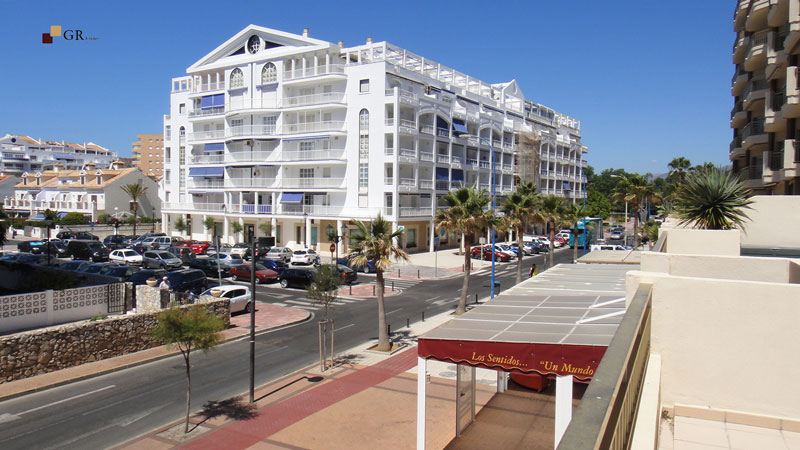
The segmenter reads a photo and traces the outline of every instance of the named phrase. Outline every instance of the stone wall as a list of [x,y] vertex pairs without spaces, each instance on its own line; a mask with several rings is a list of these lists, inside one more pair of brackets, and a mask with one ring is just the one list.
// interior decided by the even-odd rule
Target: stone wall
[[[150,335],[150,331],[157,325],[157,312],[128,315],[111,319],[95,321],[86,321],[25,332],[0,337],[0,384],[95,361],[122,355],[154,347],[159,345]],[[205,304],[209,311],[222,317],[226,327],[230,325],[230,307],[228,299],[215,299]]]

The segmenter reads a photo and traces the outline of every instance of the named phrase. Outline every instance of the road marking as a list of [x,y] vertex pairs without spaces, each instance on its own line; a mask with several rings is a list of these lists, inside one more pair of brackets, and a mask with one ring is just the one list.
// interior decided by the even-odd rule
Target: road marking
[[287,305],[286,303],[280,302],[275,302],[270,304],[281,306],[282,306],[286,307]]
[[267,350],[268,351],[260,352],[259,351],[258,356],[263,356],[272,353],[280,351],[284,349],[288,348],[288,346],[281,346],[283,347],[279,347]]
[[127,397],[121,400],[105,405],[101,407],[95,408],[82,414],[82,416],[90,415],[95,413],[122,403],[127,402],[140,397],[151,394],[158,391],[163,390],[172,386],[183,383],[185,381],[179,380],[161,385],[158,387],[149,389],[145,392],[136,395],[131,397]]
[[404,308],[399,308],[399,309],[391,311],[391,312],[386,313],[386,315],[388,315],[402,310]]
[[353,326],[356,324],[352,323],[354,324],[350,324],[343,327],[341,327],[335,330],[339,331]]
[[431,302],[435,300],[440,298],[440,296],[435,296],[437,297],[433,297],[429,299],[425,300],[425,302]]
[[0,424],[20,419],[21,418],[17,415],[6,413],[2,414],[0,414]]
[[586,319],[582,319],[577,322],[579,324],[587,323],[611,317],[619,316],[620,315],[624,315],[626,311],[624,310],[620,310],[622,311],[619,311],[603,315],[590,318]]
[[78,436],[69,440],[59,443],[53,446],[47,447],[41,450],[51,450],[62,447],[68,446],[68,445],[100,432],[118,425],[117,421],[109,424]]
[[315,311],[321,309],[318,307],[310,306],[306,303],[298,301],[292,300],[287,300],[287,303],[291,303],[292,307],[304,309],[313,310]]
[[34,408],[28,410],[17,414],[19,416],[32,412],[69,401],[109,389],[114,388],[116,385],[111,385],[105,387],[74,396],[51,403]]

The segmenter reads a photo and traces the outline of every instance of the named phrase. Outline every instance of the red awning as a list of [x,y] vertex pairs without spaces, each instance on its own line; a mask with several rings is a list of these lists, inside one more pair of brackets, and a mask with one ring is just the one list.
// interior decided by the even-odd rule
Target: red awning
[[418,353],[420,357],[486,368],[525,373],[537,373],[543,375],[573,375],[577,380],[586,381],[591,379],[607,348],[605,346],[555,344],[498,342],[486,341],[465,341],[430,339],[419,339],[418,344]]

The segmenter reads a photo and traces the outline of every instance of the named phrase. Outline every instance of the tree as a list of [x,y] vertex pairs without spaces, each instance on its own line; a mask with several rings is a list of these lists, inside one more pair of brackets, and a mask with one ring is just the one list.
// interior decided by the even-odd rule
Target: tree
[[478,191],[473,187],[461,187],[446,194],[441,198],[450,206],[446,209],[437,211],[435,222],[438,230],[444,229],[452,233],[463,235],[465,251],[464,258],[464,277],[460,300],[455,314],[462,314],[466,312],[466,305],[471,273],[471,248],[473,241],[473,235],[492,223],[493,216],[492,211],[486,210],[490,201],[485,189]]
[[216,222],[214,218],[215,217],[208,216],[203,222],[203,226],[207,231],[211,231],[212,238],[212,242],[215,242],[216,230]]
[[331,368],[333,365],[333,322],[329,317],[329,309],[332,309],[332,305],[338,297],[338,290],[342,284],[342,277],[335,264],[325,264],[317,268],[313,281],[307,288],[307,295],[312,302],[323,306],[323,320],[319,321],[320,345],[320,364],[323,371],[325,369],[327,358],[327,347],[326,343],[328,332],[330,332],[331,352]]
[[578,257],[578,222],[582,219],[587,216],[587,208],[577,203],[569,203],[563,208],[562,215],[563,220],[571,225],[573,229],[572,233],[574,245],[573,248],[574,253],[573,257],[573,261],[577,261]]
[[[133,210],[133,215],[134,219],[137,217],[138,205],[138,199],[146,194],[147,189],[148,188],[138,183],[134,184],[128,184],[121,187],[122,191],[126,193],[131,199]],[[133,223],[133,234],[136,235],[136,219]]]
[[90,222],[88,218],[81,213],[77,212],[69,212],[62,218],[57,220],[60,224],[65,225],[84,225]]
[[513,228],[516,232],[519,255],[517,263],[517,268],[516,283],[522,282],[523,250],[523,234],[531,220],[534,211],[537,207],[538,201],[536,194],[536,186],[533,182],[529,182],[518,185],[515,191],[505,197],[502,203],[501,208],[507,221],[509,228]]
[[633,206],[635,243],[635,248],[639,246],[641,242],[641,237],[639,229],[639,215],[640,205],[644,202],[652,202],[658,200],[660,197],[655,191],[652,184],[648,182],[650,174],[641,175],[639,174],[629,174],[620,178],[621,181],[613,195],[619,201],[631,202]]
[[271,223],[267,222],[263,223],[261,223],[258,227],[259,230],[263,232],[265,236],[271,236],[272,234],[272,230],[273,228]]
[[744,182],[731,172],[715,168],[691,174],[680,189],[676,207],[681,224],[693,224],[703,229],[722,230],[742,226],[744,219],[748,218],[744,210],[750,208],[752,192],[745,186]]
[[691,161],[684,157],[677,157],[672,160],[668,165],[671,169],[668,175],[669,178],[677,179],[678,183],[681,184],[684,182],[686,175],[687,171],[691,168]]
[[238,235],[242,232],[243,228],[242,224],[237,221],[233,221],[231,224],[231,228],[232,232],[234,235],[234,240],[237,241],[239,240]]
[[376,218],[367,223],[357,220],[353,220],[357,229],[350,237],[351,251],[348,257],[354,267],[363,267],[367,265],[369,260],[374,260],[376,275],[378,311],[378,344],[375,350],[382,351],[387,351],[391,350],[386,321],[384,298],[384,271],[391,268],[391,258],[398,260],[408,260],[408,254],[395,243],[402,237],[403,230],[391,231],[391,224],[384,219],[379,212]]
[[549,227],[549,236],[550,244],[549,253],[550,259],[548,267],[552,267],[554,264],[554,241],[556,229],[563,221],[561,215],[564,202],[564,198],[554,195],[548,195],[543,198],[540,207],[540,212],[545,222]]
[[159,342],[171,347],[177,347],[185,359],[186,379],[186,415],[184,432],[188,434],[191,398],[191,387],[190,354],[193,349],[200,349],[205,353],[216,346],[221,340],[220,331],[225,327],[222,319],[209,313],[203,305],[194,305],[190,307],[174,307],[161,312],[158,316],[158,324],[152,331],[152,336]]
[[189,226],[182,216],[176,219],[173,225],[175,229],[176,230],[180,233],[184,233],[188,231],[189,227]]

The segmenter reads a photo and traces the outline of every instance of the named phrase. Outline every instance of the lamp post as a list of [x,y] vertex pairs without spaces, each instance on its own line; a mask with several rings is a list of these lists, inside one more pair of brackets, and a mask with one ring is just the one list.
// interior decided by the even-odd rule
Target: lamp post
[[[115,206],[114,208],[115,214],[114,212],[115,226],[118,220],[118,207]],[[118,226],[116,226],[115,229],[115,235],[119,234],[118,233]]]
[[306,237],[307,231],[307,219],[308,215],[306,211],[303,214],[303,238],[304,248],[306,249],[308,248],[307,235]]
[[155,214],[155,207],[151,208],[151,219],[152,223],[151,232],[154,232],[155,230],[155,218],[154,220]]
[[44,220],[47,230],[47,240],[46,244],[47,260],[47,265],[50,266],[51,264],[51,254],[50,250],[51,246],[50,235],[50,231],[53,221],[49,219]]
[[454,135],[462,138],[474,137],[483,142],[490,148],[490,156],[492,161],[491,168],[491,193],[492,211],[491,240],[491,272],[490,295],[490,299],[494,299],[495,281],[496,277],[495,262],[495,245],[496,235],[494,221],[496,206],[496,198],[495,194],[496,190],[495,181],[495,151],[489,140],[479,135],[473,135],[469,133],[465,126],[454,122],[452,125],[454,129]]

